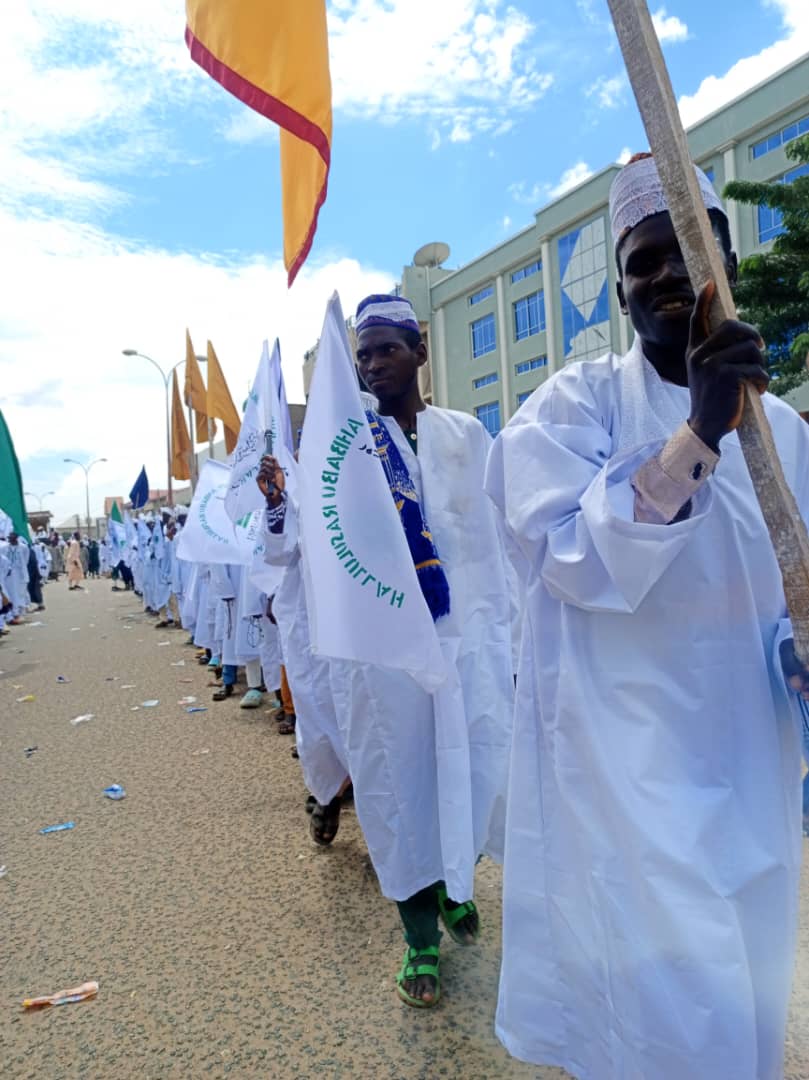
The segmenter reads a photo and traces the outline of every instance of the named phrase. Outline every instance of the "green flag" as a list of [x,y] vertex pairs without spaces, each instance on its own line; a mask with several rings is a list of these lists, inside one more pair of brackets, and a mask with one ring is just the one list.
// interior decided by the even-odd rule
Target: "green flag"
[[27,540],[30,536],[25,506],[20,468],[11,437],[1,410],[0,411],[0,508],[12,519],[14,530]]
[[114,500],[111,509],[109,517],[114,521],[123,524],[123,519],[120,510],[118,506],[117,500]]

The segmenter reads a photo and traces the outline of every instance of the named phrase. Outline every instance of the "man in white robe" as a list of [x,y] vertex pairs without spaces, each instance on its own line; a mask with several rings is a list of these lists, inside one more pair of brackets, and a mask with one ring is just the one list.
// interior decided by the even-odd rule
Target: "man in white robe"
[[13,618],[13,607],[11,597],[11,588],[8,581],[11,571],[11,562],[9,554],[8,534],[13,531],[12,519],[0,507],[0,635],[4,635],[10,632],[4,628]]
[[6,553],[9,566],[5,590],[11,600],[12,606],[11,618],[8,620],[10,625],[16,625],[27,611],[31,601],[28,589],[29,579],[28,563],[29,559],[29,546],[13,529],[8,535],[8,548]]
[[[783,1044],[795,941],[801,844],[801,742],[799,722],[779,663],[779,642],[789,634],[780,574],[736,435],[745,379],[763,390],[767,383],[756,329],[734,321],[709,334],[706,320],[713,286],[694,297],[653,161],[647,155],[630,163],[613,184],[611,209],[622,308],[638,334],[630,354],[568,365],[531,396],[497,439],[490,457],[486,485],[529,565],[509,789],[504,886],[504,951],[496,1030],[511,1053],[529,1062],[560,1065],[579,1080],[777,1080],[782,1074]],[[809,512],[809,428],[788,405],[767,394],[764,403],[784,470],[804,516]],[[697,175],[732,281],[736,268],[724,212],[705,175]]]
[[52,562],[51,554],[44,539],[38,539],[35,546],[36,555],[40,573],[43,583],[49,578]]
[[73,591],[85,588],[80,584],[84,579],[84,574],[81,557],[81,542],[79,532],[74,532],[67,548],[65,560],[68,573],[68,583],[69,591]]
[[[482,485],[490,439],[482,425],[468,414],[426,406],[418,390],[418,371],[428,358],[411,303],[396,296],[371,296],[357,310],[357,368],[379,404],[373,427],[386,437],[386,458],[399,460],[411,486],[410,507],[399,511],[417,571],[427,571],[419,580],[446,657],[454,663],[459,690],[453,699],[452,718],[438,723],[433,697],[404,672],[367,664],[331,660],[331,678],[336,714],[354,792],[356,811],[383,894],[397,902],[408,946],[397,980],[400,999],[415,1007],[435,1006],[440,996],[438,917],[458,944],[473,944],[480,926],[472,896],[475,856],[499,848],[513,699],[510,613],[504,554],[492,507],[483,494]],[[409,535],[404,516],[410,521],[416,505],[420,523]]]

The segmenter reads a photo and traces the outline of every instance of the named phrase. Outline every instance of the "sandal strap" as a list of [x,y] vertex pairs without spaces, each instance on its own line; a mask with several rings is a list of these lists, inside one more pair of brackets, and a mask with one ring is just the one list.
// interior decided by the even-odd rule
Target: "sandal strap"
[[419,976],[424,975],[431,976],[438,979],[439,969],[432,965],[415,965],[405,964],[398,976],[399,981],[409,981]]
[[[400,983],[424,975],[430,976],[439,981],[439,946],[428,946],[423,948],[407,947],[401,969],[396,979]],[[431,957],[433,962],[428,962]]]
[[456,907],[448,908],[445,902],[449,899],[445,888],[438,891],[438,900],[442,917],[448,929],[452,928],[462,919],[470,915],[477,913],[477,908],[473,901],[467,901],[462,903]]

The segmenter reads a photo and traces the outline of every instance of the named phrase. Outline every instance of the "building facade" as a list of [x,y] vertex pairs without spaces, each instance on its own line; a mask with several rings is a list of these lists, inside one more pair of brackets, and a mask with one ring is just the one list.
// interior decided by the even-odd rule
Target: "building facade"
[[[608,190],[620,166],[612,164],[537,212],[532,225],[458,270],[412,265],[404,268],[401,291],[413,303],[430,348],[430,397],[434,404],[476,414],[494,435],[538,385],[568,362],[596,357],[610,349],[623,353],[630,346],[632,329],[616,303],[616,271],[608,220]],[[711,176],[719,193],[733,179],[789,182],[809,167],[796,168],[785,156],[784,147],[792,138],[809,133],[809,54],[692,127],[687,133],[693,159]],[[730,231],[739,258],[767,248],[780,230],[779,212],[728,202]],[[809,405],[806,385],[793,395],[793,405],[804,411]]]

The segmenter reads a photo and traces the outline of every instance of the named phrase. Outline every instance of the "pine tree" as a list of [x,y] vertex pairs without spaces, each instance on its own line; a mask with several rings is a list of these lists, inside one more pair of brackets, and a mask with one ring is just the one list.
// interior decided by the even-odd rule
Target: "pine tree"
[[797,165],[787,173],[788,182],[778,181],[770,182],[734,181],[725,186],[724,197],[750,205],[765,205],[781,211],[785,231],[774,240],[771,251],[752,255],[741,262],[735,297],[742,318],[758,327],[767,345],[770,370],[773,377],[770,388],[773,393],[783,396],[806,380],[809,357],[809,135],[789,142],[785,147],[786,156]]

